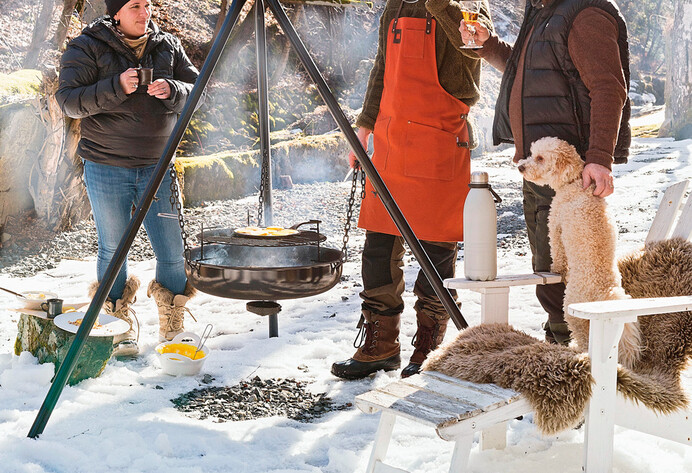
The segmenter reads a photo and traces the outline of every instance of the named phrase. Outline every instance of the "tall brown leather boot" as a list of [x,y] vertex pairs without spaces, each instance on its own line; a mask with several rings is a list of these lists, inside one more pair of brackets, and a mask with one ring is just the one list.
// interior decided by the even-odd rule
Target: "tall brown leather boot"
[[390,371],[398,369],[401,363],[400,354],[400,344],[398,340],[400,319],[400,314],[386,316],[375,314],[364,309],[358,326],[360,330],[356,338],[361,342],[353,357],[347,360],[333,363],[331,373],[338,377],[351,380],[363,378],[380,370]]
[[417,312],[416,316],[418,329],[413,339],[412,343],[415,349],[408,365],[402,370],[401,377],[405,378],[418,373],[422,364],[425,360],[430,352],[439,346],[439,344],[443,341],[449,319],[437,320],[422,312]]
[[189,299],[196,294],[196,290],[188,283],[185,288],[184,294],[174,294],[155,280],[151,280],[147,292],[148,297],[153,297],[158,308],[159,318],[159,342],[171,341],[178,334],[184,332],[184,316],[186,311],[196,322],[196,320],[185,306]]
[[[124,290],[121,298],[114,301],[107,299],[104,304],[103,309],[107,314],[128,322],[130,328],[126,333],[114,336],[113,343],[114,348],[111,356],[118,357],[133,357],[138,355],[139,351],[138,345],[139,329],[139,323],[134,310],[130,307],[136,300],[136,293],[140,286],[140,280],[135,276],[130,276],[126,281]],[[89,288],[89,297],[93,298],[100,282],[93,282]],[[137,331],[135,332],[133,325],[135,321],[137,324]]]

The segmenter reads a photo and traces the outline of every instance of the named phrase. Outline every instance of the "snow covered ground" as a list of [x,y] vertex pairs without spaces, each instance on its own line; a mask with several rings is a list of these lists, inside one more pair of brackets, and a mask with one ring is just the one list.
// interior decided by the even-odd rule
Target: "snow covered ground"
[[[331,412],[309,424],[278,417],[228,423],[191,419],[175,409],[170,400],[200,385],[200,377],[171,377],[162,372],[153,351],[157,334],[156,306],[142,287],[134,307],[142,324],[141,355],[135,362],[111,361],[101,376],[65,389],[44,432],[37,441],[26,437],[48,389],[54,366],[40,365],[27,352],[18,357],[13,354],[17,314],[6,309],[17,303],[9,294],[0,294],[0,411],[0,472],[43,472],[322,472],[329,473],[362,471],[366,465],[379,417],[362,413],[355,408]],[[246,312],[244,302],[201,294],[188,305],[199,321],[187,320],[186,328],[200,334],[209,322],[215,326],[207,345],[211,352],[202,371],[214,377],[213,385],[233,385],[248,377],[292,377],[311,382],[310,390],[325,392],[338,404],[352,402],[355,395],[398,379],[398,373],[380,373],[366,380],[345,382],[334,378],[329,371],[332,362],[350,357],[359,310],[360,264],[347,262],[343,272],[350,278],[320,296],[283,302],[279,322],[280,338],[267,338],[267,320]],[[619,253],[623,254],[641,246],[664,188],[682,179],[692,179],[692,140],[677,142],[665,139],[635,139],[630,164],[615,167],[616,191],[608,200],[620,228]],[[469,469],[474,472],[581,472],[583,428],[551,437],[540,437],[529,416],[510,422],[507,448],[502,451],[479,451],[477,444],[472,451]],[[614,471],[620,473],[680,473],[692,471],[692,448],[616,427]],[[415,423],[401,420],[396,426],[389,452],[393,464],[418,472],[446,472],[453,446]],[[95,273],[95,258],[63,262],[58,267],[24,280],[0,274],[0,285],[20,290],[39,289],[56,291],[66,300],[86,300],[86,290]],[[540,338],[544,317],[531,288],[513,288],[510,295],[510,321],[514,326]],[[474,169],[487,169],[494,188],[501,193],[505,187],[517,189],[519,174],[510,164],[511,149],[473,160]],[[418,266],[406,265],[407,290],[401,337],[404,364],[412,352],[410,341],[415,331],[412,286]],[[519,248],[514,244],[499,252],[499,273],[510,274],[531,272],[528,245],[524,240]],[[463,314],[471,325],[479,323],[480,297],[472,292],[460,293]],[[130,264],[131,271],[145,283],[154,277],[154,261]],[[358,234],[351,241],[356,248],[363,244]],[[692,374],[688,369],[686,382],[692,390]],[[454,337],[457,330],[450,328],[447,339]]]

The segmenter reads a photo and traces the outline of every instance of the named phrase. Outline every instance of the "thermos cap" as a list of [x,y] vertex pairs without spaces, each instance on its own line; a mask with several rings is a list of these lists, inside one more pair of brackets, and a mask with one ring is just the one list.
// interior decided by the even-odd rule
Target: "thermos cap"
[[488,173],[484,171],[474,171],[471,175],[470,184],[488,184]]

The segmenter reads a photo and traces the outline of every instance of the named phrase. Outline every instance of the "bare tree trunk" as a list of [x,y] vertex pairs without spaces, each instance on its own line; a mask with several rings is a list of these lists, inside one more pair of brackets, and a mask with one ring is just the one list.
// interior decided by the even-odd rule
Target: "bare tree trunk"
[[51,21],[56,0],[42,0],[41,9],[33,31],[32,40],[27,53],[24,59],[23,66],[25,68],[36,68],[40,53],[48,36]]
[[222,25],[228,12],[228,0],[221,0],[220,11],[213,33],[212,38],[212,42],[216,37],[221,28]]
[[665,101],[666,105],[664,123],[660,129],[659,136],[672,136],[676,139],[685,139],[692,138],[692,52],[692,4],[692,0],[678,0],[675,6],[673,25],[668,35],[667,56],[667,71]]
[[63,154],[57,170],[57,181],[51,223],[53,230],[58,231],[68,230],[81,221],[87,218],[91,214],[91,209],[86,192],[86,188],[83,182],[83,165],[81,159],[76,153],[80,135],[80,120],[65,117]]
[[[273,72],[269,81],[270,84],[277,84],[286,69],[292,46],[288,39],[285,39],[281,55]],[[298,4],[295,8],[291,22],[296,29],[303,16],[304,7],[303,4]]]
[[63,8],[60,20],[55,34],[53,40],[54,45],[59,49],[62,49],[66,38],[72,16],[76,7],[78,0],[63,0]]
[[39,105],[39,113],[46,130],[46,137],[29,176],[29,191],[34,201],[34,208],[38,217],[44,221],[46,225],[56,230],[67,229],[88,215],[90,208],[81,177],[81,162],[76,156],[76,149],[79,138],[79,122],[65,118],[54,96],[58,85],[57,76],[45,72]]

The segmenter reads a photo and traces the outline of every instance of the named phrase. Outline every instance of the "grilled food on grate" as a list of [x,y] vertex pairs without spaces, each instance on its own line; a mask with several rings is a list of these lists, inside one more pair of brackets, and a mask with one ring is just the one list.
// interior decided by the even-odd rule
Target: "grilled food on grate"
[[294,229],[288,229],[278,226],[261,227],[250,226],[235,229],[235,233],[243,236],[262,237],[284,237],[299,234],[300,232]]

